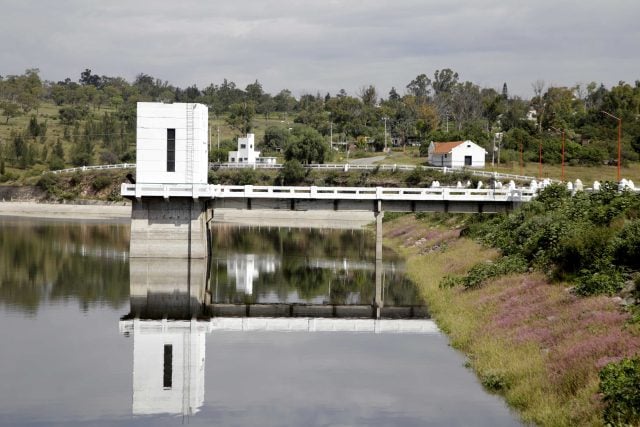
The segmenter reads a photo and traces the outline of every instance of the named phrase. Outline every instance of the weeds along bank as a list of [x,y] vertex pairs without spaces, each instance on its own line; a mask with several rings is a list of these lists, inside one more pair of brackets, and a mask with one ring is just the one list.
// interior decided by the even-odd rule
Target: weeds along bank
[[490,391],[503,395],[510,406],[518,411],[524,421],[542,425],[637,425],[640,421],[640,336],[637,315],[637,295],[634,251],[640,249],[640,241],[633,232],[639,224],[640,202],[633,194],[620,194],[607,187],[602,194],[571,197],[561,189],[552,187],[541,195],[539,200],[510,215],[487,217],[425,215],[392,217],[385,225],[385,239],[407,257],[408,272],[420,289],[440,327],[449,335],[452,345],[467,354],[469,367],[475,370],[482,384]]

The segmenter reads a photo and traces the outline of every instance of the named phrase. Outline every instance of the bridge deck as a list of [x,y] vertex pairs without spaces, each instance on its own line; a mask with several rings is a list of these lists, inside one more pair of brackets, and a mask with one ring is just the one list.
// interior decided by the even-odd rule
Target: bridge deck
[[125,197],[162,197],[166,199],[176,197],[191,197],[197,199],[245,199],[314,200],[350,200],[413,201],[491,202],[496,203],[521,202],[530,201],[535,195],[535,191],[527,188],[478,189],[450,187],[424,188],[350,187],[252,186],[254,185],[238,186],[231,185],[151,184],[121,184],[121,194]]

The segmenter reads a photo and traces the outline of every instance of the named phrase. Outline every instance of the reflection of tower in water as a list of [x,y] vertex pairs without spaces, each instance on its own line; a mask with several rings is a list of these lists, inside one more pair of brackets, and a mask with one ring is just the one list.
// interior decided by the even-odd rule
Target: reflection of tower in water
[[267,273],[274,273],[279,266],[280,262],[275,255],[237,254],[229,254],[226,260],[227,274],[230,278],[234,277],[236,284],[236,291],[249,295],[253,295],[253,283],[259,276],[260,272]]
[[198,412],[204,401],[204,378],[206,333],[210,330],[209,322],[196,322],[195,317],[202,314],[206,282],[206,260],[188,259],[152,259],[130,258],[130,296],[131,312],[120,323],[120,331],[126,336],[133,334],[134,345],[133,358],[133,413],[137,415],[164,413],[190,415]]
[[134,342],[133,361],[133,414],[138,415],[165,413],[188,415],[196,414],[204,401],[204,378],[206,334],[209,330],[209,322],[185,321],[148,320],[134,319],[121,326],[121,331],[133,335]]

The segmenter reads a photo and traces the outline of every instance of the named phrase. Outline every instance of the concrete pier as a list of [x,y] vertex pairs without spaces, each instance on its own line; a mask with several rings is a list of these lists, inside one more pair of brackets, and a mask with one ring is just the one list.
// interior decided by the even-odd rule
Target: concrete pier
[[206,258],[208,254],[206,226],[207,218],[206,202],[198,199],[186,198],[176,198],[166,199],[159,197],[144,197],[140,199],[132,198],[130,258]]
[[130,318],[151,319],[180,319],[187,320],[202,316],[204,311],[205,294],[207,286],[207,259],[186,259],[130,258],[130,312],[126,317]]

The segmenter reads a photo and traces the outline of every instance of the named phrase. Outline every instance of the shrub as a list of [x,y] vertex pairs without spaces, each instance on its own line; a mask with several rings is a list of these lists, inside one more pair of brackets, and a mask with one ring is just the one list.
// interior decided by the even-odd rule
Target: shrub
[[424,176],[424,170],[421,166],[416,166],[416,168],[411,171],[405,180],[405,182],[409,185],[413,186],[417,186],[422,180]]
[[468,274],[462,279],[462,283],[466,289],[479,287],[489,279],[508,274],[522,273],[526,271],[528,267],[526,260],[522,257],[517,255],[503,257],[492,263],[484,263],[478,264],[471,268]]
[[615,244],[615,258],[618,264],[627,265],[634,268],[640,268],[640,220],[636,220],[627,224],[626,224],[619,236]]
[[488,372],[481,375],[481,382],[484,387],[488,390],[492,392],[497,392],[508,388],[508,383],[505,377],[499,373],[493,372]]
[[237,185],[254,185],[257,181],[257,175],[254,169],[248,168],[244,168],[239,171],[237,175]]
[[289,160],[284,163],[283,167],[280,172],[278,179],[285,185],[291,185],[301,183],[305,179],[306,175],[306,170],[299,161],[295,160]]
[[621,272],[612,266],[600,269],[596,266],[594,266],[594,271],[586,270],[582,271],[575,288],[575,292],[580,295],[586,296],[589,295],[612,295],[621,290],[624,284],[624,278]]
[[43,190],[49,193],[54,193],[60,185],[60,181],[59,176],[51,173],[46,173],[41,176],[36,185]]
[[462,277],[447,275],[439,282],[439,288],[442,289],[452,288],[463,284],[464,282],[464,278]]
[[604,422],[608,425],[640,425],[640,357],[624,359],[617,363],[611,363],[605,366],[600,372],[600,392],[603,396],[603,401],[605,405],[604,414]]
[[104,175],[99,175],[94,178],[94,179],[91,184],[92,188],[96,191],[99,191],[105,188],[111,184],[113,180],[111,177]]

